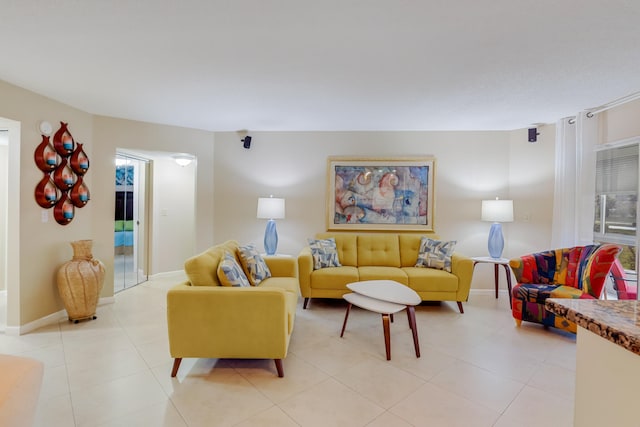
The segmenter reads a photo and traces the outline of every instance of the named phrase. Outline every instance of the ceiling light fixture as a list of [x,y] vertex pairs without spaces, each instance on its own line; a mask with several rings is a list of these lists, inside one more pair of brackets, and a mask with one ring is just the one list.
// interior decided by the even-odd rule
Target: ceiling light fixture
[[177,164],[183,167],[188,165],[192,163],[192,162],[195,158],[194,156],[187,154],[177,154],[172,156],[172,157]]

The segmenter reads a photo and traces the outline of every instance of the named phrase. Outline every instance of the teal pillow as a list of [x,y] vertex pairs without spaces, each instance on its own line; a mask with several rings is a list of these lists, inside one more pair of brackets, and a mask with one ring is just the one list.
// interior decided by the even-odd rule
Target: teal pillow
[[451,257],[454,251],[456,241],[440,241],[431,239],[426,237],[422,237],[417,261],[415,265],[417,267],[425,267],[443,270],[451,273]]
[[271,277],[271,273],[266,263],[260,254],[259,254],[254,245],[248,244],[249,245],[239,246],[237,252],[242,267],[251,285],[257,286],[264,280]]
[[217,271],[218,278],[223,286],[240,287],[249,287],[251,286],[247,278],[239,264],[237,262],[234,256],[227,252],[226,251],[224,257],[220,262]]
[[313,258],[314,264],[314,270],[330,267],[341,267],[335,242],[335,238],[328,238],[326,239],[308,239],[309,244]]

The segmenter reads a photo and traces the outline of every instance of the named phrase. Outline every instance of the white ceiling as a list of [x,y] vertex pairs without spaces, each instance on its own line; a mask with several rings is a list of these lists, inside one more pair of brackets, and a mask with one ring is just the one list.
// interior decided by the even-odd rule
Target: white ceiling
[[535,123],[549,123],[640,91],[640,0],[181,0],[55,0],[0,0],[0,79],[95,114],[216,131],[257,130],[504,130],[528,127]]

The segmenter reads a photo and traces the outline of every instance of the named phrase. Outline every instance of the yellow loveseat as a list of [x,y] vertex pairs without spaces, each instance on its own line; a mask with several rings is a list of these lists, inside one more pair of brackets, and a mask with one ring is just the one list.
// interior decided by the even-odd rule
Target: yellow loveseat
[[216,269],[227,252],[237,257],[238,242],[227,241],[187,260],[184,267],[189,280],[170,289],[167,295],[167,316],[170,352],[171,357],[175,358],[171,376],[175,377],[183,357],[203,358],[274,359],[278,376],[283,377],[282,359],[286,357],[291,334],[293,330],[299,290],[296,260],[292,257],[264,257],[272,277],[263,280],[258,286],[242,287],[221,286]]
[[[408,286],[418,293],[423,301],[456,301],[460,312],[464,313],[462,303],[468,300],[473,270],[473,262],[470,258],[455,252],[451,258],[451,272],[433,268],[415,267],[418,257],[422,235],[413,233],[337,233],[318,233],[316,239],[334,238],[341,266],[337,267],[322,268],[314,270],[314,260],[309,246],[303,248],[298,257],[298,265],[301,293],[304,298],[304,309],[311,298],[340,298],[349,291],[346,285],[356,281],[379,280],[393,280]],[[434,234],[423,234],[432,239],[438,239]]]

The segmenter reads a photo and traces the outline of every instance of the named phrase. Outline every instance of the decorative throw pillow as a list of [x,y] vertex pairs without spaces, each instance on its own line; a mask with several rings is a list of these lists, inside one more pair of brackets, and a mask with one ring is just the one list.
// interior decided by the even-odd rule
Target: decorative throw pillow
[[451,257],[454,251],[454,248],[457,241],[440,241],[431,239],[426,237],[422,237],[417,261],[415,267],[425,267],[439,269],[451,272]]
[[249,287],[251,286],[247,278],[239,264],[237,262],[234,256],[227,252],[226,252],[224,257],[220,262],[217,271],[218,278],[223,286],[240,287]]
[[271,277],[271,273],[266,263],[260,254],[259,254],[254,245],[250,244],[238,247],[238,256],[243,269],[251,285],[257,286],[264,280]]
[[328,238],[326,239],[307,239],[312,253],[314,264],[314,270],[315,270],[327,267],[341,267],[335,242],[335,238]]

